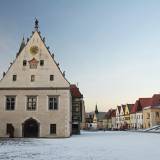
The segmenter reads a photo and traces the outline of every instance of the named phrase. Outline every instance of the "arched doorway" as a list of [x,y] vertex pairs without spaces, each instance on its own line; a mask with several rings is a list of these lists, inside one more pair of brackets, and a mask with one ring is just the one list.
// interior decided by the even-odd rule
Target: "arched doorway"
[[23,126],[23,137],[34,138],[39,137],[39,124],[35,119],[31,118],[27,120],[22,124]]

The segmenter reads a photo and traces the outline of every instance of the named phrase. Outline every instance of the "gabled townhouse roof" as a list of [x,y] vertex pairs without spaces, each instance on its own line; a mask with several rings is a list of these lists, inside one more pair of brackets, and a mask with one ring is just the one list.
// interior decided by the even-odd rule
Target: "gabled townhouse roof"
[[132,106],[135,104],[127,104],[129,111],[130,112],[131,112]]
[[123,112],[125,112],[125,106],[127,105],[122,105]]
[[112,109],[111,117],[116,117],[116,109]]
[[83,96],[79,90],[79,89],[75,84],[71,84],[70,87],[70,89],[72,97],[81,98],[83,98]]
[[155,94],[151,97],[153,98],[139,98],[132,107],[131,109],[131,113],[135,113],[139,111],[142,111],[144,108],[149,107],[159,106],[160,104],[160,94]]
[[116,117],[116,109],[112,109],[108,110],[108,111],[105,116],[108,120],[109,119],[113,117]]
[[151,106],[155,106],[160,105],[160,94],[154,94],[152,97],[152,102]]
[[120,115],[121,107],[121,106],[117,106],[117,108],[119,112]]
[[138,99],[133,106],[132,104],[131,110],[131,114],[133,114],[137,112],[137,108],[139,101],[138,103]]
[[137,111],[142,111],[143,109],[144,108],[148,106],[152,105],[152,98],[139,98],[137,107]]

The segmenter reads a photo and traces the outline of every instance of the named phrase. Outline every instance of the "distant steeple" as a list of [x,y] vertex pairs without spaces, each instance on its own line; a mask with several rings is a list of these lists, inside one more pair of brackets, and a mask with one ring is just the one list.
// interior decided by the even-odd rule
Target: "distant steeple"
[[25,41],[24,37],[23,37],[19,50],[17,54],[17,56],[18,56],[25,46],[26,44],[25,45]]
[[95,109],[95,113],[98,114],[98,108],[96,103]]
[[37,31],[38,31],[39,26],[39,22],[37,18],[35,18],[35,28],[34,26],[36,32]]

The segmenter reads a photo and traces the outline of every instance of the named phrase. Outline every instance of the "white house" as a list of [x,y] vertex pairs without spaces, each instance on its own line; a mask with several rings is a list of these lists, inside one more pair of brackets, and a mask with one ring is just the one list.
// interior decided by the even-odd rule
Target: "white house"
[[117,106],[116,111],[116,123],[115,121],[116,125],[116,128],[119,129],[120,129],[120,114],[121,106]]

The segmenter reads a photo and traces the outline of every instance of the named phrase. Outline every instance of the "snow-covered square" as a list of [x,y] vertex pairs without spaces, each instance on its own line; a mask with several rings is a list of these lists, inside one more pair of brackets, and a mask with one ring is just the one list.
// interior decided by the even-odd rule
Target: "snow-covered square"
[[107,131],[105,132],[101,131],[99,132],[82,132],[82,135],[72,136],[71,138],[57,139],[9,139],[11,140],[1,139],[0,142],[0,160],[59,160],[158,160],[160,156],[160,148],[159,150],[160,142],[160,134],[150,133],[123,132],[121,131]]

